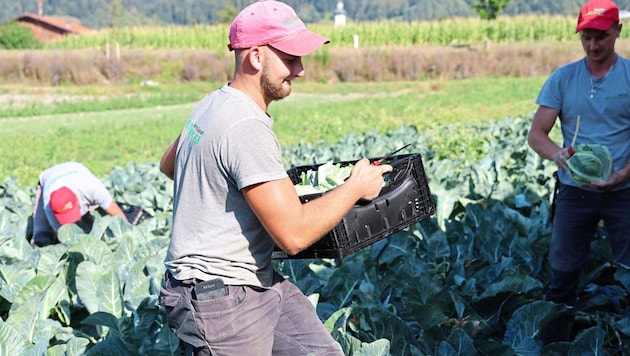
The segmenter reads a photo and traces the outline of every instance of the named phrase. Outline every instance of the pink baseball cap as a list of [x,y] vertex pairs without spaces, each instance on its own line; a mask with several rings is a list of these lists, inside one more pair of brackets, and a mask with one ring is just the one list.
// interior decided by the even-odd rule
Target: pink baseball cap
[[230,42],[228,46],[229,50],[244,49],[256,46],[270,45],[278,50],[294,56],[305,56],[315,51],[322,45],[331,41],[307,29],[305,25],[291,7],[281,2],[269,0],[260,0],[242,10],[236,17],[230,26],[229,37]]
[[576,29],[576,33],[586,29],[593,29],[603,31],[608,30],[612,25],[614,23],[619,21],[619,11],[617,5],[613,2],[609,0],[592,0],[584,4],[582,8],[581,8]]
[[50,207],[59,224],[63,225],[75,223],[81,219],[81,211],[78,199],[75,193],[67,187],[62,187],[52,192],[49,200]]

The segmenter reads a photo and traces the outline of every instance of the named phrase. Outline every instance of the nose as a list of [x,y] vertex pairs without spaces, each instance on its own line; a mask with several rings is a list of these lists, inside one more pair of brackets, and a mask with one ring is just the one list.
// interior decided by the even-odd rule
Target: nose
[[599,47],[598,43],[599,44],[597,40],[593,39],[588,41],[587,41],[586,45],[587,45],[588,50],[592,51],[597,49]]
[[303,77],[305,72],[301,57],[295,61],[293,66],[292,69],[292,75],[296,77]]

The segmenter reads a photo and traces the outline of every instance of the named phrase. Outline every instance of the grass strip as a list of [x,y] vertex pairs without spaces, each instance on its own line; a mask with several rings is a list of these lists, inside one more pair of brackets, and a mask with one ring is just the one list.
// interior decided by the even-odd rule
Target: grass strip
[[[407,82],[348,84],[322,84],[310,83],[296,84],[292,95],[281,102],[271,104],[269,112],[275,119],[274,129],[283,145],[294,145],[301,142],[312,143],[321,140],[332,143],[351,133],[376,131],[384,133],[404,125],[415,125],[422,130],[431,130],[439,138],[443,127],[486,120],[494,120],[531,114],[535,108],[534,100],[544,77],[525,78],[479,78],[454,81]],[[180,131],[195,103],[160,105],[143,108],[131,108],[104,111],[98,106],[91,111],[92,106],[76,106],[80,111],[62,114],[4,118],[0,120],[0,177],[14,176],[23,184],[35,184],[39,173],[50,165],[69,160],[76,160],[85,164],[99,176],[105,176],[116,166],[123,166],[130,162],[147,163],[158,162],[165,148]],[[444,137],[445,142],[456,139],[457,130],[448,129]],[[42,103],[40,111],[54,110],[55,104]],[[474,134],[466,130],[461,140],[475,140]],[[209,92],[218,85],[206,85]]]

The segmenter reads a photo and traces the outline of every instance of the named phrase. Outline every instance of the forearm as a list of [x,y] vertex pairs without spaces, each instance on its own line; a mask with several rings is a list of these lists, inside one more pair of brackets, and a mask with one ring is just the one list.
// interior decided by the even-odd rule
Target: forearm
[[112,202],[109,207],[108,207],[104,209],[107,214],[113,216],[121,216],[124,221],[128,221],[124,213],[118,204],[114,201],[112,201]]
[[553,161],[559,169],[568,170],[568,165],[567,161],[571,156],[571,154],[568,147],[563,148],[550,139],[547,132],[539,130],[532,130],[528,135],[528,145],[541,157]]
[[276,244],[286,252],[293,255],[307,248],[336,226],[343,217],[360,198],[360,193],[353,183],[346,183],[323,195],[306,203],[302,204],[289,178],[282,180],[258,185],[246,188],[243,191],[249,203],[256,215]]
[[541,157],[545,159],[551,160],[562,166],[563,161],[563,157],[569,155],[565,152],[562,152],[563,148],[558,145],[549,137],[549,133],[555,124],[556,119],[559,114],[559,110],[543,106],[540,106],[535,113],[527,138],[529,146]]
[[290,238],[287,242],[287,248],[293,252],[298,252],[303,250],[310,246],[340,223],[343,218],[361,198],[360,190],[355,186],[346,183],[328,192],[322,196],[307,203],[302,205],[300,217],[293,221],[298,222],[292,229],[301,233],[286,236]]
[[562,147],[561,147],[549,138],[547,134],[539,132],[530,132],[528,136],[528,143],[531,148],[542,158],[554,161],[558,151],[562,150]]
[[360,160],[354,167],[349,178],[340,186],[307,203],[302,204],[295,191],[293,184],[289,178],[264,183],[242,189],[245,197],[260,221],[279,247],[290,254],[298,253],[312,244],[337,225],[358,200],[362,199],[371,200],[378,196],[382,188],[383,182],[383,174],[392,170],[391,165],[371,166],[367,160]]

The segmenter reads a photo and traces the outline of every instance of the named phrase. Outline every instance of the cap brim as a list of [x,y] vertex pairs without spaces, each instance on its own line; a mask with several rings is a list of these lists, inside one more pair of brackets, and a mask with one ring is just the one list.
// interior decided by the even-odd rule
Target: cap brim
[[59,223],[61,225],[73,224],[81,219],[81,212],[79,206],[77,205],[76,207],[70,210],[66,211],[62,213],[53,213],[56,219]]
[[607,31],[613,24],[615,22],[609,19],[599,19],[595,18],[595,19],[588,21],[584,21],[577,26],[576,29],[576,33],[577,33],[585,29],[590,29],[602,31]]
[[306,30],[299,32],[293,36],[276,41],[268,44],[280,51],[295,56],[304,56],[314,52],[324,44],[329,43],[330,40],[306,29]]

